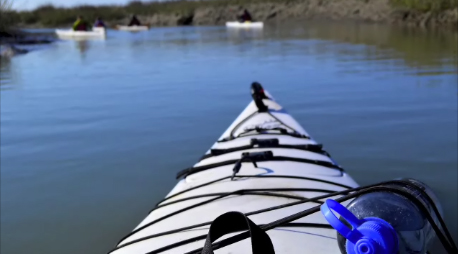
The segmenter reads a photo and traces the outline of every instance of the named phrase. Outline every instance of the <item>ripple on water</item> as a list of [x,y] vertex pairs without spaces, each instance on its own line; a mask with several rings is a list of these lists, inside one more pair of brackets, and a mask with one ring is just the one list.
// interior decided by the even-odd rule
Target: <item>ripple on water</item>
[[2,238],[2,253],[34,253],[37,249],[46,254],[104,253],[124,234],[133,228],[150,208],[172,188],[176,172],[195,163],[250,101],[249,84],[254,80],[260,81],[316,140],[323,143],[337,161],[362,185],[408,175],[429,183],[440,195],[452,233],[457,231],[456,203],[446,201],[457,199],[457,84],[456,36],[447,32],[407,29],[370,24],[320,23],[306,22],[301,24],[271,25],[260,31],[241,30],[229,31],[222,27],[198,27],[156,28],[144,33],[127,33],[109,31],[107,40],[81,42],[65,41],[2,63],[0,70],[1,108],[1,176]]

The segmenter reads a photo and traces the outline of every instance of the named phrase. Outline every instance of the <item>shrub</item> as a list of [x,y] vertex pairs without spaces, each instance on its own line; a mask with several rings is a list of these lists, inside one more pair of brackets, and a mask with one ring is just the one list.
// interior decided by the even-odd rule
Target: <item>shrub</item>
[[39,18],[37,14],[33,12],[23,12],[19,14],[20,16],[20,21],[24,24],[34,24],[38,22],[39,20]]
[[438,11],[455,8],[458,8],[458,0],[391,0],[392,3],[397,6],[400,6],[421,11]]
[[7,30],[13,23],[14,25],[14,17],[13,13],[11,9],[12,2],[8,0],[0,0],[0,32],[3,31]]

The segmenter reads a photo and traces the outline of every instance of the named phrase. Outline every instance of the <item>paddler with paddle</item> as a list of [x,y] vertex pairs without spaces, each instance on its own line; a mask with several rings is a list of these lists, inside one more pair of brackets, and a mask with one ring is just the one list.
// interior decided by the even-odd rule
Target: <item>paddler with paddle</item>
[[244,8],[243,14],[238,17],[238,21],[241,23],[248,22],[252,22],[253,20],[251,15],[246,8],[245,10]]
[[90,27],[88,22],[83,19],[82,16],[78,16],[76,21],[74,22],[73,26],[73,30],[76,31],[88,31]]
[[133,15],[130,22],[129,22],[128,26],[141,26],[141,24],[137,17],[135,16],[137,15]]
[[94,27],[96,27],[105,28],[106,26],[102,19],[99,17],[97,17],[96,22],[95,20]]

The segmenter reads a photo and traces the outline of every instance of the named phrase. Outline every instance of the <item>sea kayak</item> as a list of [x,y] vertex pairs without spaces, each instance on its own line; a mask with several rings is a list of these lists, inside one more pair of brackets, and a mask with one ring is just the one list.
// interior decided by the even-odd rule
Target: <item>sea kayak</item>
[[124,31],[136,32],[149,30],[149,27],[147,26],[124,26],[118,25],[117,28],[117,30]]
[[55,31],[57,35],[60,39],[73,39],[77,40],[79,39],[83,40],[90,39],[102,39],[106,37],[106,29],[102,27],[94,27],[92,31],[75,31],[71,29],[66,30],[58,29]]
[[[194,166],[178,172],[177,176],[180,180],[167,196],[161,201],[133,231],[123,238],[110,253],[115,254],[176,253],[186,253],[203,247],[210,223],[219,216],[230,211],[238,211],[249,215],[249,219],[258,225],[263,225],[321,204],[321,200],[278,209],[269,209],[287,204],[357,187],[357,183],[335,162],[321,144],[314,140],[292,116],[266,91],[257,83],[252,83],[252,101],[216,142]],[[321,254],[340,253],[336,240],[336,233],[319,212],[298,220],[288,226],[276,228],[267,232],[271,239],[277,253],[287,254],[308,253]],[[251,253],[250,240],[246,239],[219,249],[216,253]]]
[[232,22],[226,22],[226,27],[231,28],[263,28],[263,22],[242,22],[234,21]]

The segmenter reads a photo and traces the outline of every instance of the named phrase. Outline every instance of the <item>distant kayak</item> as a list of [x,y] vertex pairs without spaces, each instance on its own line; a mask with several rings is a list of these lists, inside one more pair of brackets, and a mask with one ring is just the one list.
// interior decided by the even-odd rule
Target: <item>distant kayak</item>
[[226,22],[226,27],[237,28],[263,28],[263,22],[244,22],[232,21],[230,22]]
[[118,25],[117,28],[117,30],[124,31],[129,31],[133,32],[144,31],[149,30],[149,27],[147,26],[124,26]]
[[71,29],[66,30],[58,29],[55,31],[57,35],[60,39],[96,39],[105,38],[106,36],[106,29],[102,27],[94,27],[92,31],[75,31]]

